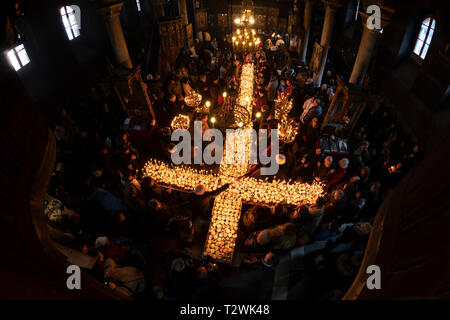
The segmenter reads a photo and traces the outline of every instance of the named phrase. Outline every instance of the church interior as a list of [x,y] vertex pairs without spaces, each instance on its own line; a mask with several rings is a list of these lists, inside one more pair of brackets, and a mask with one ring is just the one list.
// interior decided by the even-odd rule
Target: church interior
[[450,243],[445,231],[450,225],[450,118],[450,1],[444,0],[114,0],[6,0],[1,2],[0,150],[0,300],[136,300],[141,301],[328,300],[450,299]]

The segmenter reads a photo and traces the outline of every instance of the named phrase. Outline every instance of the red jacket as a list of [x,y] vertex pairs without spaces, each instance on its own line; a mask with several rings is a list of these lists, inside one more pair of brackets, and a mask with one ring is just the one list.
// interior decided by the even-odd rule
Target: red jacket
[[329,182],[330,185],[334,185],[339,183],[345,177],[347,170],[339,167],[336,171],[332,178]]
[[258,96],[255,100],[255,107],[256,109],[261,110],[262,106],[267,105],[267,102],[265,96],[261,97],[262,96]]

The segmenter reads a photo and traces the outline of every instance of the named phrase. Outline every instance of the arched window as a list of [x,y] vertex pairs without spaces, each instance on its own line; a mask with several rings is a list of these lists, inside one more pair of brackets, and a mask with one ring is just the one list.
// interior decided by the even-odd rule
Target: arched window
[[436,22],[432,17],[427,17],[422,23],[420,31],[415,45],[414,52],[414,53],[422,59],[425,59],[428,50],[432,39],[435,28]]
[[136,1],[138,12],[141,12],[141,5],[140,0],[136,0]]
[[30,61],[29,57],[27,53],[23,44],[20,44],[11,49],[6,53],[11,64],[14,68],[17,71],[29,63]]
[[74,9],[70,6],[65,6],[61,7],[60,12],[65,29],[66,32],[69,39],[70,40],[71,40],[81,35],[79,30],[80,30],[76,17]]
[[359,10],[360,4],[360,0],[356,0],[356,7],[354,20],[356,21],[358,17]]

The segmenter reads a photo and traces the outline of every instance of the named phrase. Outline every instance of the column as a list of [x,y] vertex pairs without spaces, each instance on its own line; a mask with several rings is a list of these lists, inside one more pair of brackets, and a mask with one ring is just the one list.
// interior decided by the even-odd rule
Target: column
[[157,18],[160,19],[160,18],[165,16],[163,1],[164,0],[151,0],[152,6],[154,11]]
[[193,37],[194,39],[197,38],[197,33],[198,27],[197,29],[196,13],[196,9],[195,0],[185,0],[189,19],[189,22],[192,24],[193,28]]
[[181,16],[183,20],[183,24],[185,27],[188,23],[189,25],[188,18],[188,14],[187,9],[186,0],[180,0],[178,1],[179,5],[180,16]]
[[119,2],[98,9],[98,11],[103,17],[106,24],[107,30],[111,43],[116,59],[118,66],[122,68],[131,69],[133,68],[129,54],[123,31],[120,21],[120,13],[124,2]]
[[304,36],[301,40],[301,45],[299,53],[300,58],[300,62],[304,63],[306,62],[306,58],[308,45],[311,26],[311,21],[312,11],[315,0],[305,0],[304,18],[303,21]]
[[313,82],[315,87],[320,87],[322,78],[326,63],[329,49],[331,41],[335,17],[338,8],[342,6],[341,1],[337,1],[323,0],[326,9],[320,44],[323,49],[323,53],[322,58],[320,62],[318,71],[314,74],[313,78]]
[[356,86],[361,86],[363,82],[370,63],[371,58],[377,42],[378,37],[381,35],[382,28],[388,23],[384,20],[382,22],[381,29],[369,29],[366,24],[367,19],[368,15],[362,11],[360,11],[362,18],[364,28],[360,44],[355,62],[353,68],[349,82],[350,83]]

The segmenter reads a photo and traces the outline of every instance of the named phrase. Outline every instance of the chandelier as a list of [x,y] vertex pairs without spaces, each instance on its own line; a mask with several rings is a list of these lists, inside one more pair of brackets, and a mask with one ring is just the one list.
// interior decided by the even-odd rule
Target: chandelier
[[257,48],[260,43],[260,38],[256,34],[256,30],[252,26],[254,25],[255,21],[251,8],[253,7],[252,1],[248,1],[244,0],[242,3],[242,7],[243,9],[241,15],[234,20],[235,28],[232,38],[233,48],[239,50],[244,50],[246,51],[254,49],[252,48]]
[[255,21],[251,10],[249,9],[244,9],[241,16],[235,19],[234,22],[237,26],[242,26],[247,27],[253,25]]

